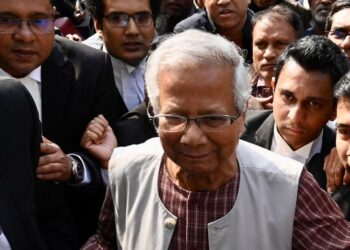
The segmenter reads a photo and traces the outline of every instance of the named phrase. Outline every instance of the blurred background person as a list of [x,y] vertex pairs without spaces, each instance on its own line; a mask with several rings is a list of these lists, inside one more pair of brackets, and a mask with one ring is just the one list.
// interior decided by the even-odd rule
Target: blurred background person
[[267,109],[272,108],[272,91],[271,80],[275,73],[275,67],[279,57],[287,46],[302,36],[304,31],[302,22],[298,14],[286,6],[281,5],[277,5],[255,14],[252,25],[253,53],[253,60],[252,69],[253,73],[252,90],[251,94],[254,97],[250,99],[249,108],[252,109]]
[[350,65],[350,17],[349,19],[350,13],[350,0],[341,0],[334,3],[332,8],[328,17],[325,29],[326,31],[327,37],[341,48],[348,60]]

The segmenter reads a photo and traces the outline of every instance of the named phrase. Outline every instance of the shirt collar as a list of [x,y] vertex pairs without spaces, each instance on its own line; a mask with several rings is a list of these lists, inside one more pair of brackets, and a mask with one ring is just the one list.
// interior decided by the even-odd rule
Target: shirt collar
[[112,56],[110,56],[112,61],[112,64],[116,66],[118,69],[118,67],[125,68],[130,75],[134,70],[138,69],[142,71],[143,72],[145,68],[146,60],[146,58],[143,59],[137,67],[130,65],[119,59]]
[[292,149],[290,147],[285,141],[279,133],[277,129],[276,122],[274,125],[273,143],[272,148],[271,146],[272,151],[276,152],[282,155],[284,155],[304,163],[311,159],[314,155],[321,152],[322,145],[323,129],[321,132],[319,136],[314,140],[302,147],[295,151]]
[[256,86],[259,87],[265,87],[266,86],[267,88],[267,85],[263,78],[259,75]]
[[[31,72],[26,76],[24,77],[27,77],[39,83],[41,83],[41,66],[38,67]],[[0,68],[0,76],[6,76],[14,78],[16,77],[13,77],[9,74]],[[19,79],[21,78],[17,78],[15,79]]]

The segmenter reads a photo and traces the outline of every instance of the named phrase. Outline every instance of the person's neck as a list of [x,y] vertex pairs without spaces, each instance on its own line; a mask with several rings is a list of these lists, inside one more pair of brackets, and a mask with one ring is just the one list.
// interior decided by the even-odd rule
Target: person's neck
[[226,165],[221,168],[220,167],[220,171],[215,171],[214,173],[206,175],[205,173],[191,173],[182,169],[181,167],[177,165],[167,157],[166,166],[169,175],[173,182],[180,187],[188,191],[198,192],[199,191],[214,191],[218,189],[222,186],[226,184],[234,178],[236,174],[238,167],[236,157],[231,157],[235,159],[229,159]]
[[315,24],[315,34],[318,35],[323,35],[321,36],[325,35],[325,25],[323,24]]
[[228,40],[232,41],[241,48],[245,47],[244,46],[244,38],[243,33],[244,27],[247,17],[247,15],[241,22],[237,27],[229,28],[222,28],[218,27],[218,33],[223,36],[227,38]]

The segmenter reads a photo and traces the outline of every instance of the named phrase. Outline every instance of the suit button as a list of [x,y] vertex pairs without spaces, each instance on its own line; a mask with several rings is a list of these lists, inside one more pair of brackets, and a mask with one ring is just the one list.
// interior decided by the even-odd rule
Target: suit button
[[176,220],[172,218],[166,218],[164,222],[165,227],[170,230],[174,229],[176,225]]

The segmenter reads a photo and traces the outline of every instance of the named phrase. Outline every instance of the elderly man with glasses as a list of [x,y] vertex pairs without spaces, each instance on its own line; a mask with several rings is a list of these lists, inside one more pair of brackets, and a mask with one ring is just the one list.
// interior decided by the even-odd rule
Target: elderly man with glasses
[[0,76],[9,76],[18,79],[29,91],[35,102],[42,125],[43,142],[40,148],[40,157],[36,173],[36,203],[39,227],[44,236],[47,249],[76,249],[76,236],[77,230],[81,243],[96,229],[97,218],[103,198],[104,188],[99,166],[95,159],[82,150],[80,143],[81,136],[88,123],[92,118],[101,113],[105,115],[109,121],[116,120],[126,112],[126,108],[114,83],[111,61],[105,54],[69,40],[54,36],[53,18],[55,10],[50,0],[33,0],[29,2],[25,0],[13,0],[9,1],[0,1]]
[[[239,136],[244,124],[246,102],[249,97],[249,78],[242,59],[234,45],[221,37],[200,31],[188,30],[165,41],[150,55],[146,72],[146,84],[151,104],[155,114],[152,119],[160,138],[153,138],[142,144],[116,149],[112,152],[111,148],[113,136],[106,123],[101,123],[99,129],[89,127],[91,141],[96,155],[102,161],[111,156],[109,163],[110,192],[113,199],[114,227],[116,231],[113,237],[117,249],[264,249],[348,249],[350,245],[350,224],[344,220],[342,213],[326,192],[321,191],[313,177],[304,169],[302,164],[246,142],[240,141]],[[100,224],[100,231],[112,227],[108,224]],[[100,245],[101,249],[112,247]],[[104,128],[106,133],[100,133]]]

